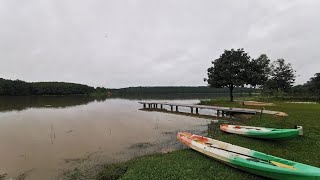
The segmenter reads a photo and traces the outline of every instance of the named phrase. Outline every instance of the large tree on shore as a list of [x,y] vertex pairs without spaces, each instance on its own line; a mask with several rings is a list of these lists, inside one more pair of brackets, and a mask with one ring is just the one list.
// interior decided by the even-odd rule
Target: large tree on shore
[[278,92],[281,91],[288,92],[289,88],[290,90],[292,86],[295,81],[295,71],[292,67],[290,63],[286,63],[284,59],[279,59],[277,60],[271,64],[270,69],[271,69],[270,73],[270,77],[267,83],[268,88],[271,89],[276,90],[278,96]]
[[207,81],[210,86],[218,88],[225,87],[229,88],[230,97],[230,101],[233,101],[233,91],[235,87],[242,86],[249,83],[249,79],[250,61],[250,56],[242,49],[238,49],[236,50],[233,49],[229,50],[225,50],[223,54],[219,58],[212,61],[213,67],[208,68],[207,71],[208,78],[203,79]]
[[249,74],[249,79],[248,83],[255,87],[265,85],[268,79],[270,72],[270,60],[267,56],[266,54],[261,54],[258,58],[254,59],[250,62],[250,69],[248,70]]

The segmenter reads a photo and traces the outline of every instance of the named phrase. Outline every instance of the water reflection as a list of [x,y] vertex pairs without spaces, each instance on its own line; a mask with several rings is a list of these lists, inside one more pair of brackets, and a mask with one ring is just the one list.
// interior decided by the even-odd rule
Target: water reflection
[[208,110],[207,109],[206,114],[197,114],[185,112],[181,111],[181,109],[183,110],[183,108],[180,108],[180,110],[180,111],[174,111],[169,110],[164,108],[163,109],[153,108],[142,108],[138,110],[150,112],[159,112],[163,113],[179,115],[184,116],[194,117],[204,119],[209,119],[209,121],[207,121],[207,131],[205,135],[209,137],[211,137],[217,134],[221,134],[220,127],[221,124],[233,124],[238,123],[237,118],[233,117],[235,116],[229,116],[219,117],[218,118],[217,113],[212,113],[213,111]]
[[84,96],[78,95],[80,96],[0,96],[0,112],[7,111],[12,111],[14,110],[19,111],[24,110],[30,108],[62,108],[80,105],[84,105],[95,101],[102,101],[106,100],[106,97],[99,97],[99,98],[88,96]]
[[[181,131],[189,131],[198,134],[206,132],[208,119],[201,119],[197,118],[157,112],[148,112],[137,110],[142,107],[137,100],[131,100],[118,98],[116,99],[109,98],[99,101],[94,98],[80,96],[74,97],[67,96],[55,97],[1,97],[1,110],[6,112],[0,112],[0,174],[8,173],[7,178],[22,176],[26,176],[26,180],[31,179],[47,179],[51,177],[55,178],[66,169],[71,169],[83,167],[97,167],[97,164],[104,164],[108,162],[121,161],[145,154],[157,152],[167,152],[184,147],[176,138],[176,132]],[[198,99],[188,100],[178,100],[182,103],[198,103]]]
[[[0,98],[0,175],[7,172],[9,178],[24,175],[27,179],[47,179],[51,177],[56,177],[66,169],[83,168],[95,168],[98,164],[102,165],[108,162],[123,161],[134,157],[152,153],[163,153],[186,147],[175,138],[178,131],[189,131],[193,133],[206,135],[207,131],[217,132],[219,124],[214,123],[215,112],[211,111],[199,110],[202,115],[190,114],[190,108],[179,108],[179,112],[164,111],[158,112],[153,110],[149,112],[138,110],[143,106],[137,102],[141,99],[157,99],[156,97],[136,96],[127,99],[123,97],[95,98],[88,96],[40,96],[18,97],[1,97]],[[160,97],[167,97],[161,101],[189,104],[196,104],[201,99],[214,98],[213,94],[195,98],[188,96],[156,95]],[[86,172],[95,173],[94,169]]]
[[[147,100],[161,100],[165,99],[172,100],[179,100],[185,99],[183,100],[190,99],[211,99],[219,97],[227,97],[228,95],[229,94],[221,93],[167,93],[147,94],[139,94],[129,93],[127,94],[120,94],[112,97],[127,99],[142,100],[142,99]],[[244,95],[242,94],[235,94],[236,97]]]
[[205,114],[200,114],[190,113],[182,111],[184,109],[180,107],[179,110],[180,111],[173,111],[163,108],[164,109],[150,108],[144,108],[138,109],[142,111],[153,112],[159,112],[163,113],[179,115],[186,116],[202,118],[211,119],[215,119],[217,118],[216,113],[212,112],[211,114],[207,112],[206,114],[204,113]]
[[30,108],[62,108],[80,105],[85,105],[89,103],[97,101],[98,102],[102,102],[108,99],[114,99],[137,100],[157,100],[161,99],[161,100],[165,99],[170,100],[184,100],[203,99],[207,99],[224,96],[227,96],[227,94],[210,94],[204,93],[198,94],[194,93],[166,94],[134,94],[126,94],[118,95],[97,97],[80,95],[68,96],[0,96],[0,112],[9,111],[15,111],[13,110],[19,111],[24,110]]

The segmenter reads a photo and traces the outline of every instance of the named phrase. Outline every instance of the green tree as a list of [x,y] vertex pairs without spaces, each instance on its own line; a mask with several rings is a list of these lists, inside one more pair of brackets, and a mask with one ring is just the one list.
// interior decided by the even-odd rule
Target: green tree
[[317,73],[313,76],[315,77],[310,78],[310,79],[306,84],[307,88],[308,86],[309,92],[310,90],[313,94],[320,95],[320,73]]
[[250,84],[255,87],[257,86],[261,86],[265,85],[268,79],[270,73],[270,69],[269,64],[270,66],[270,60],[267,56],[266,54],[261,54],[257,59],[253,59],[250,63],[250,70],[248,70],[249,76],[249,84]]
[[279,91],[281,91],[288,92],[291,88],[293,84],[295,81],[295,71],[292,67],[290,63],[286,63],[284,59],[279,59],[277,60],[271,64],[270,69],[271,69],[270,73],[270,77],[267,83],[268,88],[271,89],[276,90],[278,96]]
[[223,54],[219,58],[212,61],[213,67],[208,68],[207,71],[208,78],[203,79],[207,81],[210,86],[218,88],[225,87],[229,88],[230,101],[233,101],[233,91],[235,87],[243,86],[250,83],[250,78],[249,80],[250,72],[249,74],[250,68],[250,56],[242,49],[238,49],[236,50],[233,49],[229,50],[225,50]]

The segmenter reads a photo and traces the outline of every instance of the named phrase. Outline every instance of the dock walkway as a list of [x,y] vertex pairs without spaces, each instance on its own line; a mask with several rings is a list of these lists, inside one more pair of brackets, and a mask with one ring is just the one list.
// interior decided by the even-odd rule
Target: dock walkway
[[193,104],[191,104],[171,103],[165,102],[158,102],[140,101],[142,102],[137,102],[143,105],[143,108],[158,108],[159,105],[161,110],[165,106],[170,106],[172,112],[175,106],[175,110],[178,111],[178,108],[181,107],[189,107],[191,111],[192,114],[194,109],[195,109],[197,115],[199,113],[199,109],[206,109],[213,110],[217,111],[217,115],[219,116],[221,112],[222,115],[229,113],[228,114],[240,113],[247,114],[254,114],[261,113],[274,115],[285,114],[284,116],[286,116],[286,114],[282,112],[274,111],[259,109],[238,108],[225,107],[219,106],[197,105]]

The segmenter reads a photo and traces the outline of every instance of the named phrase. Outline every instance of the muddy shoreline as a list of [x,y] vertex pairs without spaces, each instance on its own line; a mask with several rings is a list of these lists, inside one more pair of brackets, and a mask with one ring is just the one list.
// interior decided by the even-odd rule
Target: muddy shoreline
[[[162,140],[151,142],[146,142],[136,143],[131,145],[127,147],[126,151],[119,152],[113,156],[108,155],[102,152],[97,152],[93,154],[88,154],[86,157],[78,159],[70,159],[66,160],[66,164],[70,165],[69,167],[61,172],[57,178],[60,179],[94,179],[104,166],[108,164],[118,163],[128,161],[135,158],[147,155],[156,154],[163,154],[182,149],[188,148],[178,141],[176,137],[177,131],[172,131],[170,132],[162,132],[162,135],[166,137]],[[206,124],[198,127],[198,130],[192,130],[192,132],[199,134],[205,135],[208,133]],[[116,159],[114,156],[117,156]]]

